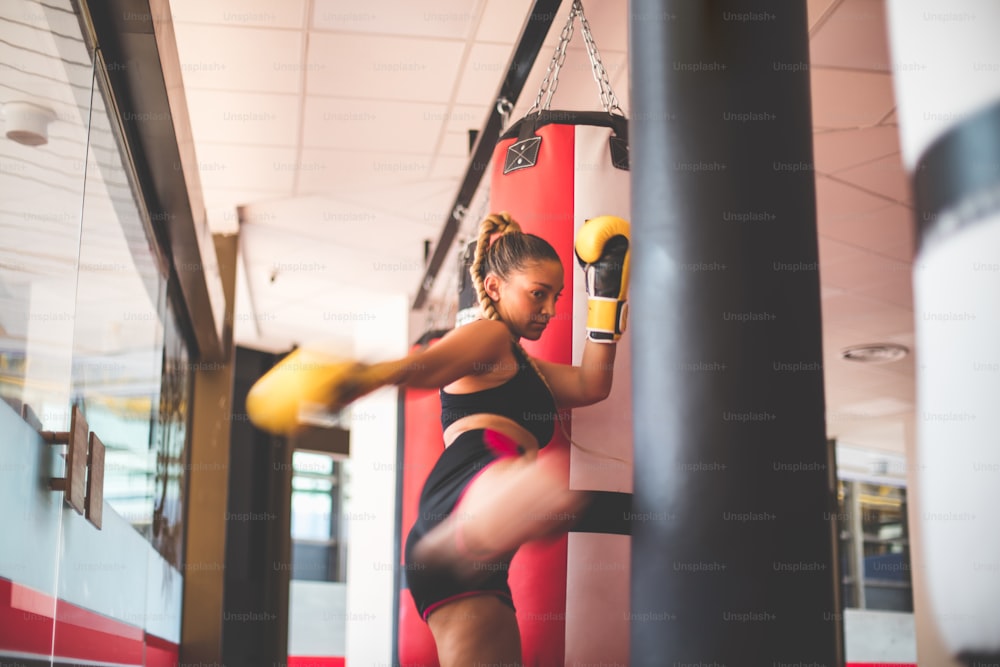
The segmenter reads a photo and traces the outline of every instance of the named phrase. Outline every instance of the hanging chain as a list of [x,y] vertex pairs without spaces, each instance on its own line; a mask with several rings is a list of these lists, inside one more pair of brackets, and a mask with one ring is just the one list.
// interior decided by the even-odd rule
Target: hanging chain
[[589,22],[585,16],[579,0],[575,0],[574,5],[578,5],[581,25],[581,29],[592,66],[592,72],[599,87],[602,104],[606,112],[613,115],[616,113],[624,117],[624,113],[620,106],[610,83],[608,74],[604,66],[593,37]]
[[565,62],[567,49],[574,32],[575,17],[580,16],[581,29],[592,68],[592,74],[599,87],[602,106],[607,113],[620,115],[624,117],[624,113],[611,86],[608,74],[602,62],[593,37],[589,22],[585,17],[581,0],[574,0],[566,23],[560,35],[560,39],[546,72],[535,100],[527,114],[542,110],[549,110],[553,96],[557,88],[559,73]]
[[[530,114],[541,109],[548,110],[554,93],[558,85],[558,75],[566,57],[566,49],[573,35],[575,18],[577,11],[577,2],[574,2],[566,23],[561,32],[560,39],[546,72],[533,105],[529,109],[527,113]],[[542,98],[548,92],[544,106],[542,106]]]

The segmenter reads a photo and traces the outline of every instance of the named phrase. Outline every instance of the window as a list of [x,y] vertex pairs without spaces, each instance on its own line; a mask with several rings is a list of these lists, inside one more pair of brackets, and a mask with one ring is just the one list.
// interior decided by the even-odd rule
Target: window
[[838,495],[839,509],[837,518],[841,566],[843,606],[849,608],[901,611],[913,611],[906,502],[906,488],[892,484],[840,479]]
[[292,579],[339,582],[345,581],[346,570],[344,541],[341,534],[342,524],[341,518],[343,478],[342,463],[330,455],[297,450],[293,454],[293,468],[291,502]]

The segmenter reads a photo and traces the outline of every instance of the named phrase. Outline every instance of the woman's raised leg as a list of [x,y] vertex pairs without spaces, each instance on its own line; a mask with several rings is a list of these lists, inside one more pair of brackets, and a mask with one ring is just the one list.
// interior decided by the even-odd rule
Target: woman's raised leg
[[510,554],[526,542],[568,530],[578,520],[588,501],[588,493],[568,490],[565,475],[554,468],[522,457],[510,457],[494,462],[471,483],[450,517],[425,536],[414,550],[416,560],[452,566],[459,575],[474,579],[484,562],[494,561]]

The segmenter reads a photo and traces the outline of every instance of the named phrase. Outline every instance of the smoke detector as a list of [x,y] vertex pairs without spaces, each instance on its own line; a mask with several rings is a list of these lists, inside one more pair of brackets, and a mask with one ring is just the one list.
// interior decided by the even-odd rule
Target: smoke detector
[[29,102],[15,101],[3,104],[2,113],[6,122],[6,136],[13,141],[28,146],[40,146],[48,143],[48,125],[57,117],[51,109]]
[[841,354],[845,360],[863,363],[876,364],[889,363],[901,360],[909,354],[909,349],[905,346],[893,343],[875,343],[851,346],[844,349]]

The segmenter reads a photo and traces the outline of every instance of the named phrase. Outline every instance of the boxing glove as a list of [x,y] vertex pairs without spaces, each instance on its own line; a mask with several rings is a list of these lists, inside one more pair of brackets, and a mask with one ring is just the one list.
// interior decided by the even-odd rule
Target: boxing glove
[[575,243],[575,252],[577,259],[584,271],[588,299],[587,330],[589,339],[601,343],[612,343],[619,340],[627,325],[627,296],[629,273],[630,243],[630,226],[628,222],[615,216],[599,216],[586,221],[578,231]]
[[248,393],[246,400],[246,412],[250,421],[260,429],[278,435],[290,435],[300,427],[299,415],[303,408],[323,408],[329,410],[339,410],[355,400],[384,385],[392,383],[395,375],[390,364],[367,364],[315,350],[299,348],[287,356],[257,381]]

